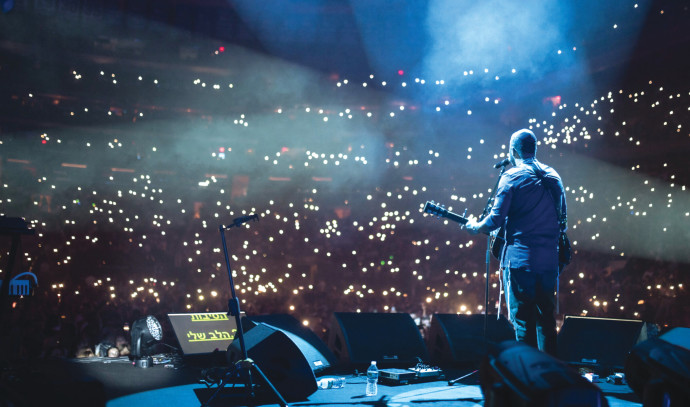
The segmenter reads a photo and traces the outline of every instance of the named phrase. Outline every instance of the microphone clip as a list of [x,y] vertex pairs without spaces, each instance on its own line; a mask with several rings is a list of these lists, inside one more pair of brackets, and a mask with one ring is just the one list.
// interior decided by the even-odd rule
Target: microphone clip
[[247,222],[252,220],[259,221],[259,215],[257,214],[251,214],[253,215],[249,215],[240,217],[234,219],[232,223],[226,226],[225,225],[221,225],[219,226],[220,230],[223,230],[228,229],[234,227],[238,227]]
[[504,167],[510,164],[511,164],[510,160],[509,158],[505,158],[505,159],[499,162],[494,165],[494,168],[497,169]]
[[244,216],[236,218],[233,221],[234,226],[240,226],[243,224],[252,220],[258,221],[258,214],[251,214],[253,215]]

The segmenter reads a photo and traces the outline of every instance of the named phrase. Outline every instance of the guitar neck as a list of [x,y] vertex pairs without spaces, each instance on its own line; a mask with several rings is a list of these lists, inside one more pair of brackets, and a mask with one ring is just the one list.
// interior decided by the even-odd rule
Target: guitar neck
[[456,222],[464,226],[468,221],[468,219],[462,216],[447,210],[442,206],[437,205],[433,201],[425,203],[424,212],[441,217],[447,218]]
[[[464,225],[468,222],[467,218],[450,211],[432,201],[429,201],[425,203],[424,212],[435,216],[447,218],[460,224]],[[496,247],[497,253],[500,253],[500,248],[503,240],[503,228],[500,231],[496,230],[492,232],[481,232],[492,237],[493,241],[492,243],[492,247]],[[493,243],[500,240],[499,245]],[[494,257],[499,258],[495,252]]]
[[468,219],[462,216],[449,211],[444,215],[441,216],[443,216],[458,223],[462,225],[465,225],[468,221]]

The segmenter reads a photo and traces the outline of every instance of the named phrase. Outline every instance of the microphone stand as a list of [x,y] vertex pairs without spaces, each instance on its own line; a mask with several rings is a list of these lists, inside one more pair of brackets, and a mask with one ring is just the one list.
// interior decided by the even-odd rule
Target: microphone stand
[[[489,295],[489,283],[491,252],[491,233],[487,237],[487,243],[485,265],[486,280],[485,287],[485,301],[484,332],[484,340],[488,345],[488,329]],[[504,161],[498,164],[496,168],[501,168],[500,172],[495,185],[484,209],[482,214],[479,219],[480,221],[486,217],[492,209],[493,203],[493,199],[495,196],[498,185],[502,176],[505,171],[508,162]],[[468,374],[448,381],[448,385],[452,386],[452,385],[478,371],[476,370]]]
[[[485,342],[488,342],[488,324],[489,302],[489,283],[491,252],[491,233],[487,237],[486,253],[485,260],[485,273],[486,278],[485,289],[485,306],[484,329],[484,336]],[[500,165],[501,170],[482,214],[479,219],[480,221],[488,215],[493,206],[493,201],[501,178],[506,169],[506,165]],[[500,297],[500,290],[499,295]]]
[[216,390],[206,402],[202,404],[202,407],[209,407],[211,403],[218,395],[221,389],[225,387],[229,381],[237,377],[245,378],[245,392],[239,396],[248,396],[252,398],[256,396],[254,389],[255,386],[252,379],[252,370],[254,370],[265,382],[279,401],[279,403],[282,407],[286,407],[289,405],[254,361],[248,357],[244,337],[244,332],[241,320],[240,302],[237,296],[231,270],[225,234],[224,231],[233,227],[238,227],[251,220],[258,221],[258,215],[254,214],[252,215],[244,216],[234,219],[233,223],[229,225],[220,225],[219,230],[221,237],[231,292],[231,297],[228,302],[228,316],[234,317],[236,323],[237,331],[234,339],[239,339],[241,354],[242,359],[237,362],[226,371]]

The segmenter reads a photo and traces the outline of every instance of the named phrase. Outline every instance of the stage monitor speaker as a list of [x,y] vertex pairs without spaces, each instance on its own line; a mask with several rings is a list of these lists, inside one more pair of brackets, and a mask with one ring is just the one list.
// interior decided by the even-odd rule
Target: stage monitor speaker
[[608,402],[598,387],[583,377],[576,371],[561,361],[523,342],[507,341],[493,347],[482,363],[480,370],[480,385],[484,398],[484,407],[608,407]]
[[307,328],[291,315],[287,314],[272,314],[268,315],[261,315],[248,317],[243,320],[243,328],[247,331],[259,323],[263,323],[286,334],[299,348],[309,363],[315,374],[322,372],[337,363],[337,359],[327,346],[314,332]]
[[624,368],[626,356],[634,346],[641,341],[647,339],[648,326],[639,320],[633,320],[566,316],[557,338],[558,342],[558,358],[570,364],[577,366],[590,367],[606,375],[611,371],[620,371]]
[[690,405],[690,328],[675,328],[659,337],[650,339],[635,346],[626,359],[625,374],[629,387],[642,399],[644,407],[661,406],[685,406]]
[[515,339],[515,334],[512,326],[508,320],[502,316],[498,319],[493,315],[488,315],[488,327],[486,339],[484,329],[485,315],[477,314],[469,315],[447,314],[434,314],[431,319],[430,329],[427,338],[427,346],[433,363],[440,366],[449,365],[465,366],[478,365],[488,352],[487,343],[498,342]]
[[336,312],[333,316],[328,343],[335,356],[344,364],[356,366],[368,366],[371,361],[377,361],[379,367],[385,367],[402,366],[411,367],[417,364],[419,360],[428,361],[428,354],[417,325],[408,313],[356,313]]
[[[317,390],[316,380],[309,363],[298,346],[283,332],[265,324],[259,323],[244,334],[245,345],[248,357],[253,360],[284,399],[288,401],[300,401],[305,399]],[[232,364],[243,358],[239,342],[236,338],[227,349],[228,362]]]

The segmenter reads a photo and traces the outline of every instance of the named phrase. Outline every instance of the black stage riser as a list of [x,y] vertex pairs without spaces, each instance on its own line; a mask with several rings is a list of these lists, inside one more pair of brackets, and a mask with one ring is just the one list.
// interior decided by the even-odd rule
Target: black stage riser
[[507,341],[493,348],[483,361],[480,370],[480,379],[485,407],[608,407],[608,402],[598,387],[584,378],[575,370],[561,361],[522,342]]
[[635,346],[627,358],[625,368],[625,374],[629,387],[642,399],[644,407],[679,406],[685,406],[690,405],[690,328],[676,328],[659,337],[647,340]]

